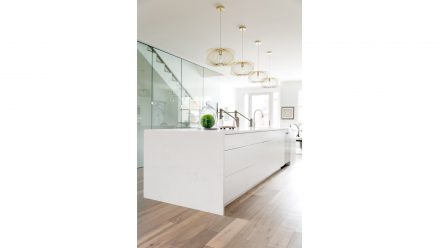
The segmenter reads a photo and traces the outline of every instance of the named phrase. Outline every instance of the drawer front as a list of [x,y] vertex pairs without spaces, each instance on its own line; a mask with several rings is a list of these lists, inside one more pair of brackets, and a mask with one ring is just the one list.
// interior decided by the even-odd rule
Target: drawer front
[[244,193],[249,189],[250,183],[249,179],[254,173],[255,175],[255,166],[251,166],[240,171],[225,178],[224,181],[224,204],[225,206],[240,196]]
[[225,142],[229,148],[233,148],[224,152],[224,205],[226,205],[247,191],[279,169],[284,163],[285,158],[286,134],[287,130],[273,131],[232,135],[225,138]]
[[248,191],[273,173],[281,167],[279,166],[275,168],[267,166],[267,163],[261,162],[263,163],[258,163],[249,167],[247,167],[242,170],[230,175],[224,179],[224,204],[225,206]]
[[267,131],[248,133],[244,133],[228,135],[225,135],[225,150],[228,150],[264,142],[283,138],[286,132],[286,130],[278,130],[274,131]]
[[226,151],[225,150],[224,171],[224,176],[226,177],[232,174],[254,165],[260,160],[261,152],[261,147],[265,143],[256,144],[243,147]]

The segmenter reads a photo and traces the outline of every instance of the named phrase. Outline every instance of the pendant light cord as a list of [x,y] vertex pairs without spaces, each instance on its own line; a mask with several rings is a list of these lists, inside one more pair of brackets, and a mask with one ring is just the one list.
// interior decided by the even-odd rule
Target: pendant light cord
[[269,55],[269,71],[271,71],[271,54],[267,54]]
[[[269,71],[270,73],[271,71],[271,54],[269,54]],[[269,74],[268,72],[268,77],[269,75]]]
[[222,22],[221,15],[222,11],[220,9],[219,14],[219,19],[220,33],[220,40],[219,45],[220,43],[220,48],[222,48],[221,44],[222,38]]
[[259,71],[259,55],[260,47],[259,46],[261,45],[257,44],[257,71]]
[[244,30],[242,30],[242,63],[244,60],[244,54],[243,56],[244,52],[244,47],[243,43],[244,37]]

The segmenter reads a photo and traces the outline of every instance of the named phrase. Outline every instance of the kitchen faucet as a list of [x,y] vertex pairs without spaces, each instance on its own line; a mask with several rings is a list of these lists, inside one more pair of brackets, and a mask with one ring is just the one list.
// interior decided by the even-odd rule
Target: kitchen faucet
[[[240,115],[244,118],[249,121],[249,126],[252,127],[253,119],[250,119],[245,116],[236,110],[232,112],[228,112],[220,108],[218,112],[219,115],[219,119],[222,119],[224,115],[225,114],[229,116],[234,119],[236,128],[237,127],[238,129],[240,125],[240,121],[239,116]],[[233,113],[234,113],[234,116],[230,114]]]
[[253,114],[253,127],[257,126],[256,125],[256,122],[255,115],[258,110],[261,114],[261,118],[264,118],[264,115],[262,110],[260,109],[256,109]]

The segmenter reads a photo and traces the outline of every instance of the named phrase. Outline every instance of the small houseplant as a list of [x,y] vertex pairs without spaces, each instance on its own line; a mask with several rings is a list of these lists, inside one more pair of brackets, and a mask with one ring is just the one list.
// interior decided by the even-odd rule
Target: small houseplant
[[201,116],[200,121],[201,126],[208,129],[212,128],[215,124],[215,117],[211,114],[205,114]]

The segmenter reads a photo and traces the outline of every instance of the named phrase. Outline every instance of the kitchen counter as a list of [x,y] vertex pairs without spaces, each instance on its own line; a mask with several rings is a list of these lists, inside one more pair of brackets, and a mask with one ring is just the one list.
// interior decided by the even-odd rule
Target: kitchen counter
[[155,200],[195,209],[223,215],[225,206],[278,170],[285,164],[293,164],[295,160],[295,135],[289,129],[279,128],[261,129],[244,128],[235,130],[175,129],[161,129],[145,130],[144,135],[144,197]]
[[[168,132],[166,131],[173,132],[212,132],[210,133],[216,132],[216,133],[228,135],[233,134],[247,133],[258,132],[275,131],[284,130],[288,130],[288,128],[257,128],[243,127],[241,128],[232,130],[226,129],[227,130],[217,129],[213,129],[193,128],[189,128],[169,129],[152,129],[155,131]],[[151,130],[147,130],[145,131],[149,131]]]
[[288,128],[239,128],[241,129],[231,130],[224,130],[226,135],[233,134],[248,133],[259,132],[276,131],[284,130],[288,130]]

